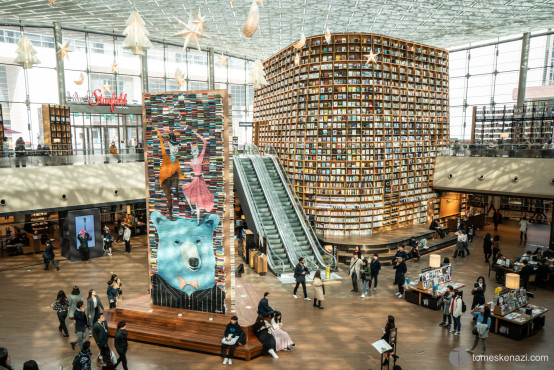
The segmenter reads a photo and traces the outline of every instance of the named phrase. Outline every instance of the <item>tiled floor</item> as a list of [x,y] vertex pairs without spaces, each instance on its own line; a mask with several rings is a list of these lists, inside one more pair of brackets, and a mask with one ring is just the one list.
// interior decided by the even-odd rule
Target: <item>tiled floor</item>
[[[313,309],[312,304],[301,299],[295,300],[291,294],[292,286],[282,285],[272,274],[260,277],[247,268],[247,273],[237,280],[251,282],[260,294],[271,291],[271,305],[283,312],[284,326],[298,346],[290,353],[281,353],[278,360],[266,357],[247,362],[236,360],[232,366],[249,369],[271,368],[280,369],[379,369],[378,356],[370,344],[379,339],[387,314],[395,315],[397,324],[399,364],[405,369],[454,369],[448,359],[453,348],[467,348],[472,343],[471,318],[466,312],[462,319],[462,335],[454,337],[438,326],[441,317],[439,312],[414,305],[394,297],[393,272],[391,266],[384,266],[380,278],[378,290],[364,299],[351,292],[350,282],[344,271],[338,272],[346,279],[328,285],[324,310]],[[3,285],[0,309],[0,346],[8,347],[14,368],[21,369],[23,361],[33,358],[39,363],[41,370],[58,369],[59,363],[68,369],[76,352],[72,351],[68,339],[60,336],[57,330],[57,317],[49,306],[54,300],[58,290],[63,288],[67,292],[77,283],[83,292],[96,288],[105,302],[106,283],[113,271],[122,278],[125,297],[132,297],[148,292],[147,252],[143,237],[134,239],[132,254],[123,253],[123,245],[118,243],[112,257],[102,257],[87,265],[61,261],[61,271],[44,271],[33,256],[1,263],[11,269],[0,271],[0,278]],[[551,369],[554,358],[554,315],[548,312],[545,328],[533,337],[518,342],[491,333],[487,342],[490,354],[517,354],[550,355],[550,362],[522,363],[499,362],[486,364],[470,362],[464,369],[524,369]],[[176,349],[131,342],[128,356],[131,370],[162,369],[209,369],[223,366],[219,357]],[[488,269],[482,257],[482,239],[485,231],[480,231],[471,248],[473,252],[468,258],[453,260],[453,279],[470,284],[480,275],[486,276]],[[516,223],[500,224],[503,253],[508,256],[520,256],[526,247],[519,244]],[[546,245],[550,227],[545,225],[532,225],[529,231],[530,243]],[[538,288],[533,303],[554,309],[554,292]],[[408,278],[415,278],[422,267],[428,266],[429,257],[423,257],[419,263],[408,264]],[[486,297],[492,298],[495,285],[493,279],[486,278],[488,287]],[[443,256],[451,256],[453,252],[451,247],[440,252]]]

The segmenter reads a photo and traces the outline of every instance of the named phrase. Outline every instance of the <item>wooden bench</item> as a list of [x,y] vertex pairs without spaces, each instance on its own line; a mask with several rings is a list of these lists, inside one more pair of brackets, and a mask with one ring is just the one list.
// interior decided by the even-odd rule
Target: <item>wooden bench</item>
[[[233,314],[218,314],[151,305],[149,295],[125,300],[116,308],[106,310],[105,314],[108,324],[109,334],[114,337],[117,327],[117,323],[122,320],[126,322],[128,339],[150,343],[175,347],[219,355],[221,351],[221,342],[226,326]],[[247,338],[245,345],[236,346],[235,357],[249,360],[262,354],[262,346],[252,329],[257,316],[256,312],[258,296],[249,284],[239,282],[235,290],[236,302],[236,314],[239,318],[239,323]]]

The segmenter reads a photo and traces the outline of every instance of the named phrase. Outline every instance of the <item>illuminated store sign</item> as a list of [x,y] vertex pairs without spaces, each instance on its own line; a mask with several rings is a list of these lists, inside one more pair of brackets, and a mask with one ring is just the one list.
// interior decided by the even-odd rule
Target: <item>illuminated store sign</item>
[[66,98],[67,102],[80,103],[87,103],[92,106],[109,106],[112,114],[116,108],[126,109],[128,105],[127,98],[127,94],[120,93],[118,97],[115,93],[111,93],[111,95],[104,95],[101,89],[97,89],[93,91],[88,91],[85,96],[79,96],[77,92],[72,94],[68,91],[66,94]]

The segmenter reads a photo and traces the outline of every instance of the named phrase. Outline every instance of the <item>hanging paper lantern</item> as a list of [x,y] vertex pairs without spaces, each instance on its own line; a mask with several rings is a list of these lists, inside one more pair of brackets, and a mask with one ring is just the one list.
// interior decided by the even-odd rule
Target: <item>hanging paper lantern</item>
[[148,38],[149,33],[145,26],[145,23],[141,16],[135,11],[133,11],[126,22],[126,27],[124,31],[126,38],[124,41],[123,46],[124,49],[131,49],[134,55],[142,55],[146,49],[148,49],[153,45]]
[[17,57],[15,58],[14,62],[21,65],[25,68],[31,68],[35,64],[40,64],[40,61],[36,55],[36,51],[33,46],[29,39],[25,36],[23,36],[18,43],[18,47],[16,50]]
[[258,27],[259,21],[259,8],[256,2],[257,1],[253,1],[251,6],[249,12],[243,31],[243,34],[247,37],[251,37],[256,31]]
[[254,89],[257,89],[268,84],[268,83],[265,78],[265,72],[262,64],[260,60],[256,60],[252,68],[250,75],[250,83],[253,85]]

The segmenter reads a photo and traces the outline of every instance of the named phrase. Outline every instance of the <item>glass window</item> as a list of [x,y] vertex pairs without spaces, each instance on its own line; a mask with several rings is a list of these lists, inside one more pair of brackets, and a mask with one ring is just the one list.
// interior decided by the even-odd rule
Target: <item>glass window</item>
[[469,70],[469,74],[472,76],[484,74],[491,73],[493,72],[493,68],[495,48],[494,45],[472,49],[471,49],[470,53]]
[[207,53],[205,52],[192,49],[189,49],[187,53],[187,59],[188,77],[195,80],[202,81],[208,81],[208,64]]
[[13,27],[8,27],[2,26],[0,29],[0,44],[2,48],[2,52],[0,54],[0,63],[13,64],[15,58],[17,46],[17,42],[19,42],[20,34],[19,28]]
[[165,91],[165,80],[162,78],[153,78],[149,77],[148,80],[148,88],[149,92],[161,92]]
[[229,63],[227,66],[222,66],[219,62],[219,57],[221,56],[216,54],[214,57],[214,78],[215,82],[227,82],[227,75]]
[[142,88],[141,81],[140,77],[136,76],[117,75],[117,94],[127,94],[128,104],[142,104]]
[[90,54],[89,55],[90,70],[93,72],[113,73],[112,67],[116,63],[119,71],[120,66],[116,59],[114,47],[114,37],[105,35],[89,34],[88,38]]
[[165,69],[164,58],[165,48],[163,44],[157,43],[153,43],[153,47],[148,50],[147,54],[148,58],[147,62],[148,72],[149,77],[165,77]]
[[[86,41],[84,32],[79,32],[64,30],[62,30],[63,44],[69,41],[69,50],[71,51],[68,55],[68,57],[64,58],[64,69],[68,70],[72,70],[87,71],[87,65]],[[56,51],[58,50],[58,46],[56,44]]]
[[117,88],[115,83],[115,79],[113,74],[109,74],[91,73],[90,76],[90,85],[92,91],[99,89],[104,92],[103,88],[105,87],[109,88],[112,93],[115,93]]
[[229,78],[229,82],[234,83],[246,83],[245,66],[245,61],[241,59],[233,58],[229,58],[228,69],[229,67],[228,74]]
[[131,50],[127,49],[123,49],[122,45],[124,41],[124,38],[117,38],[116,41],[117,48],[117,52],[118,72],[119,74],[140,76],[141,72],[141,68],[140,55],[133,55]]
[[229,84],[228,90],[231,95],[232,109],[235,110],[240,110],[244,111],[246,108],[246,89],[244,85],[233,85]]
[[497,69],[499,72],[510,71],[519,71],[521,52],[521,40],[506,43],[502,43],[498,45],[498,54]]
[[494,100],[497,105],[511,104],[515,104],[516,100],[512,99],[513,89],[517,88],[518,84],[519,77],[519,73],[517,72],[511,72],[499,73],[496,77],[495,93]]
[[207,90],[208,88],[208,84],[207,82],[195,81],[189,81],[188,86],[188,90]]
[[58,89],[57,76],[57,72],[55,69],[37,68],[32,68],[27,70],[28,76],[29,100],[34,103],[44,103],[59,104]]
[[[47,28],[40,28],[24,27],[24,34],[29,38],[35,49],[37,54],[36,54],[41,63],[37,66],[44,68],[56,68],[56,55],[54,49],[54,44],[53,29]],[[3,53],[7,51],[3,51]]]
[[[177,68],[179,68],[186,78],[187,75],[186,54],[181,47],[174,46],[168,44],[166,54],[167,52],[168,57],[166,61],[165,75],[169,81],[174,79],[175,73]],[[169,91],[175,91],[179,90],[178,85],[176,90],[166,90]]]

